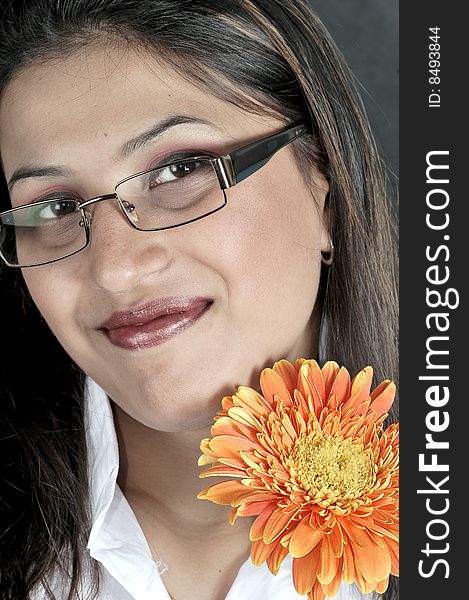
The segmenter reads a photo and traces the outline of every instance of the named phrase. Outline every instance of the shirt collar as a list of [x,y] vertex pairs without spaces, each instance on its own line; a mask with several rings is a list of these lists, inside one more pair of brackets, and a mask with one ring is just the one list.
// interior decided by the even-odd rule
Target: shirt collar
[[109,398],[102,388],[91,379],[87,378],[85,392],[85,422],[87,442],[89,476],[89,486],[92,526],[87,545],[91,557],[100,562],[112,578],[120,584],[135,598],[145,600],[170,599],[160,576],[167,566],[162,562],[155,562],[143,532],[129,504],[116,482],[119,468],[119,451],[112,410]]
[[85,426],[87,441],[87,445],[89,476],[89,484],[92,520],[92,527],[87,548],[92,549],[103,525],[106,514],[113,499],[117,482],[117,477],[119,466],[119,454],[113,416],[109,399],[103,389],[90,378],[87,378],[85,392]]

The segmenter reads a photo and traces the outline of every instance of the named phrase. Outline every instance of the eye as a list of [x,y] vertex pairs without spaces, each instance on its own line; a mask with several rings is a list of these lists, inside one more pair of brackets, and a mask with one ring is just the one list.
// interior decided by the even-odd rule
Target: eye
[[58,200],[49,203],[37,206],[37,211],[35,211],[36,218],[43,221],[61,218],[77,211],[77,202],[73,200]]
[[193,172],[197,168],[197,164],[194,160],[190,162],[184,162],[176,165],[172,165],[169,169],[172,175],[177,178],[185,177],[187,175]]
[[161,169],[157,169],[150,174],[149,188],[151,189],[159,185],[180,179],[182,179],[193,173],[199,168],[202,163],[196,160],[191,160],[178,163]]

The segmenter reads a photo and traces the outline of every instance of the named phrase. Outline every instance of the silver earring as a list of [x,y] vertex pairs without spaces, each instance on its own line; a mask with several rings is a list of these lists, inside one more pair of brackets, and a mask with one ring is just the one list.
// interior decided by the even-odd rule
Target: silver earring
[[330,246],[328,251],[321,250],[321,259],[322,263],[328,266],[332,264],[334,256],[334,247],[331,237],[329,241],[330,242]]

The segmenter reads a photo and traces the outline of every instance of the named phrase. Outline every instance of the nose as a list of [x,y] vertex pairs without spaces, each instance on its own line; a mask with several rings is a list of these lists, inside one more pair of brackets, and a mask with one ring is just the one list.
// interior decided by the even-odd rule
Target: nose
[[105,201],[93,206],[91,217],[91,237],[90,244],[87,250],[89,255],[91,276],[95,286],[110,294],[117,295],[130,294],[152,276],[158,275],[168,267],[171,261],[171,253],[167,243],[167,231],[146,232],[134,229],[122,213],[116,201]]

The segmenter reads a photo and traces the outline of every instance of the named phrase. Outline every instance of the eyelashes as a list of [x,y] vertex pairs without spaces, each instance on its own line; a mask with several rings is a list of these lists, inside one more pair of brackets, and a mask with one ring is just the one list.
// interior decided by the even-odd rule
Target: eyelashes
[[26,197],[21,198],[21,196],[19,197],[17,202],[12,202],[12,208],[16,208],[16,207],[34,204],[50,200],[74,200],[81,201],[82,199],[81,195],[74,192],[61,189],[56,189],[54,190],[47,190],[42,192],[31,194],[32,198],[30,199]]
[[210,153],[205,150],[189,149],[187,150],[170,153],[161,157],[150,162],[146,170],[150,170],[171,163],[191,159],[196,157],[201,158],[199,157],[213,158],[217,156],[216,154]]

